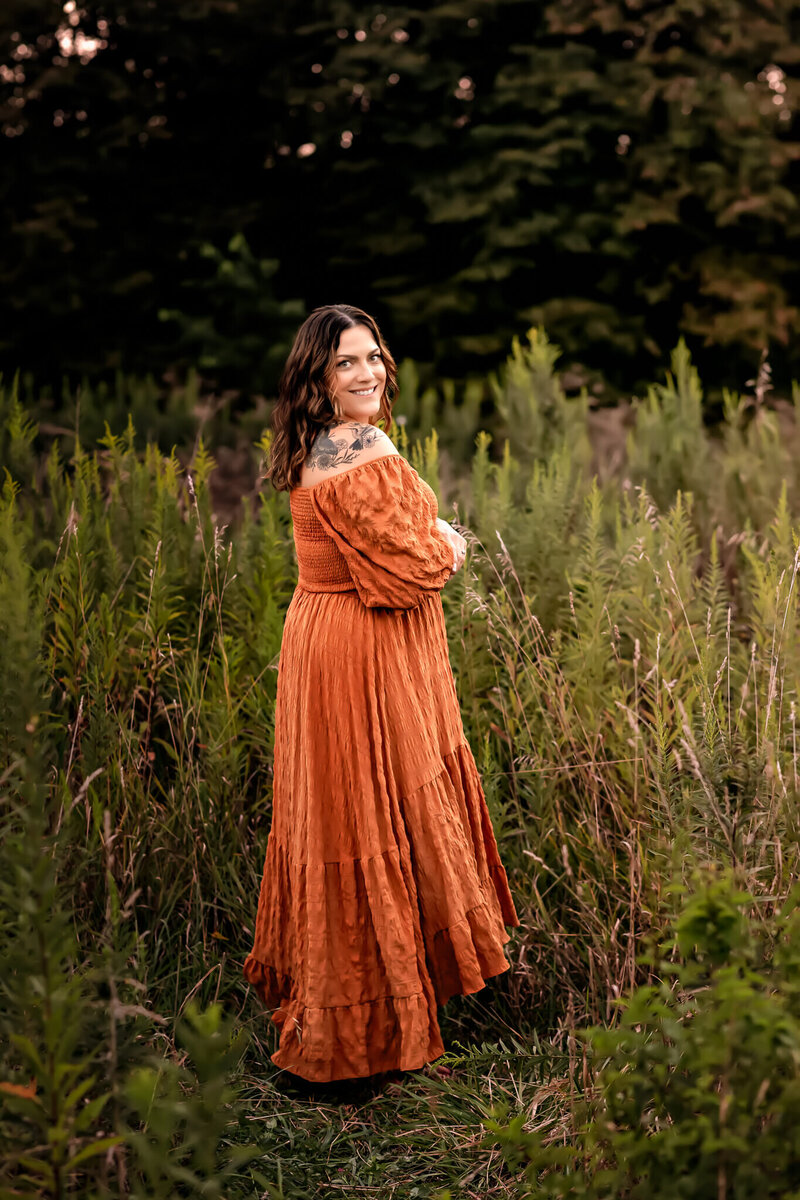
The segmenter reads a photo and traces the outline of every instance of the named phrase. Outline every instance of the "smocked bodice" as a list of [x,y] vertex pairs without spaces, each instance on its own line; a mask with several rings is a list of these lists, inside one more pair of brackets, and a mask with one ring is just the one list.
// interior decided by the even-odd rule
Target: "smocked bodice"
[[442,588],[453,566],[453,552],[449,541],[436,527],[437,503],[435,493],[401,455],[393,454],[359,463],[308,488],[298,486],[289,491],[298,566],[298,588],[312,592],[355,592],[367,607],[412,608]]
[[342,552],[324,528],[312,506],[311,495],[309,489],[295,488],[290,493],[290,508],[293,522],[295,547],[298,564],[298,586],[311,592],[337,592],[355,590],[355,585]]

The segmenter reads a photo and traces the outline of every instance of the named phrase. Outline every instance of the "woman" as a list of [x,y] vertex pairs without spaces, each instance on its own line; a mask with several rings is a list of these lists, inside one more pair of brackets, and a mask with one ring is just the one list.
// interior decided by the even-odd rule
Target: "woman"
[[511,937],[504,927],[519,925],[471,750],[464,734],[450,662],[440,591],[464,562],[466,541],[437,514],[436,496],[373,420],[383,417],[390,428],[397,369],[374,320],[354,306],[334,305],[316,309],[300,328],[286,364],[273,417],[270,478],[277,490],[289,490],[299,574],[283,630],[277,686],[272,824],[268,840],[253,947],[243,972],[270,1010],[281,1035],[272,1062],[307,1080],[327,1081],[416,1069],[444,1054],[436,1009],[454,995],[480,991],[487,979],[510,968],[502,947]]

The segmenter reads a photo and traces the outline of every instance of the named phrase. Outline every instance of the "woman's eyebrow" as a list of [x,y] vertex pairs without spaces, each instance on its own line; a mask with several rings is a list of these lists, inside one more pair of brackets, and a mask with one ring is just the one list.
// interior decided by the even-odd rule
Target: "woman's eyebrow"
[[[340,353],[337,354],[337,358],[350,358],[357,357],[357,355]],[[379,348],[376,346],[368,352],[370,355],[379,352]]]

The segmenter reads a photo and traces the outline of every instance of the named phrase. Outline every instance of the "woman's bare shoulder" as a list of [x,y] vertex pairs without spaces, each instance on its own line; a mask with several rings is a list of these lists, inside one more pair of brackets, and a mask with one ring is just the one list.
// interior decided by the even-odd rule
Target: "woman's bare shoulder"
[[320,430],[304,463],[301,474],[300,487],[311,487],[325,479],[361,463],[399,453],[390,438],[380,429],[368,423],[349,421],[330,425]]

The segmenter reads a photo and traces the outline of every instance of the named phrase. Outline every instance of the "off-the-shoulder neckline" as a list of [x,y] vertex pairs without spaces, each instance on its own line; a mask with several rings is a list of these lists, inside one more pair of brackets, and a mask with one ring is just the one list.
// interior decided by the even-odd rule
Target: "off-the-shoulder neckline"
[[403,455],[398,452],[370,459],[364,462],[358,463],[335,474],[330,475],[312,485],[308,486],[297,485],[290,490],[293,492],[310,492],[315,490],[323,485],[359,470],[363,468],[370,467],[394,459],[403,459]]

